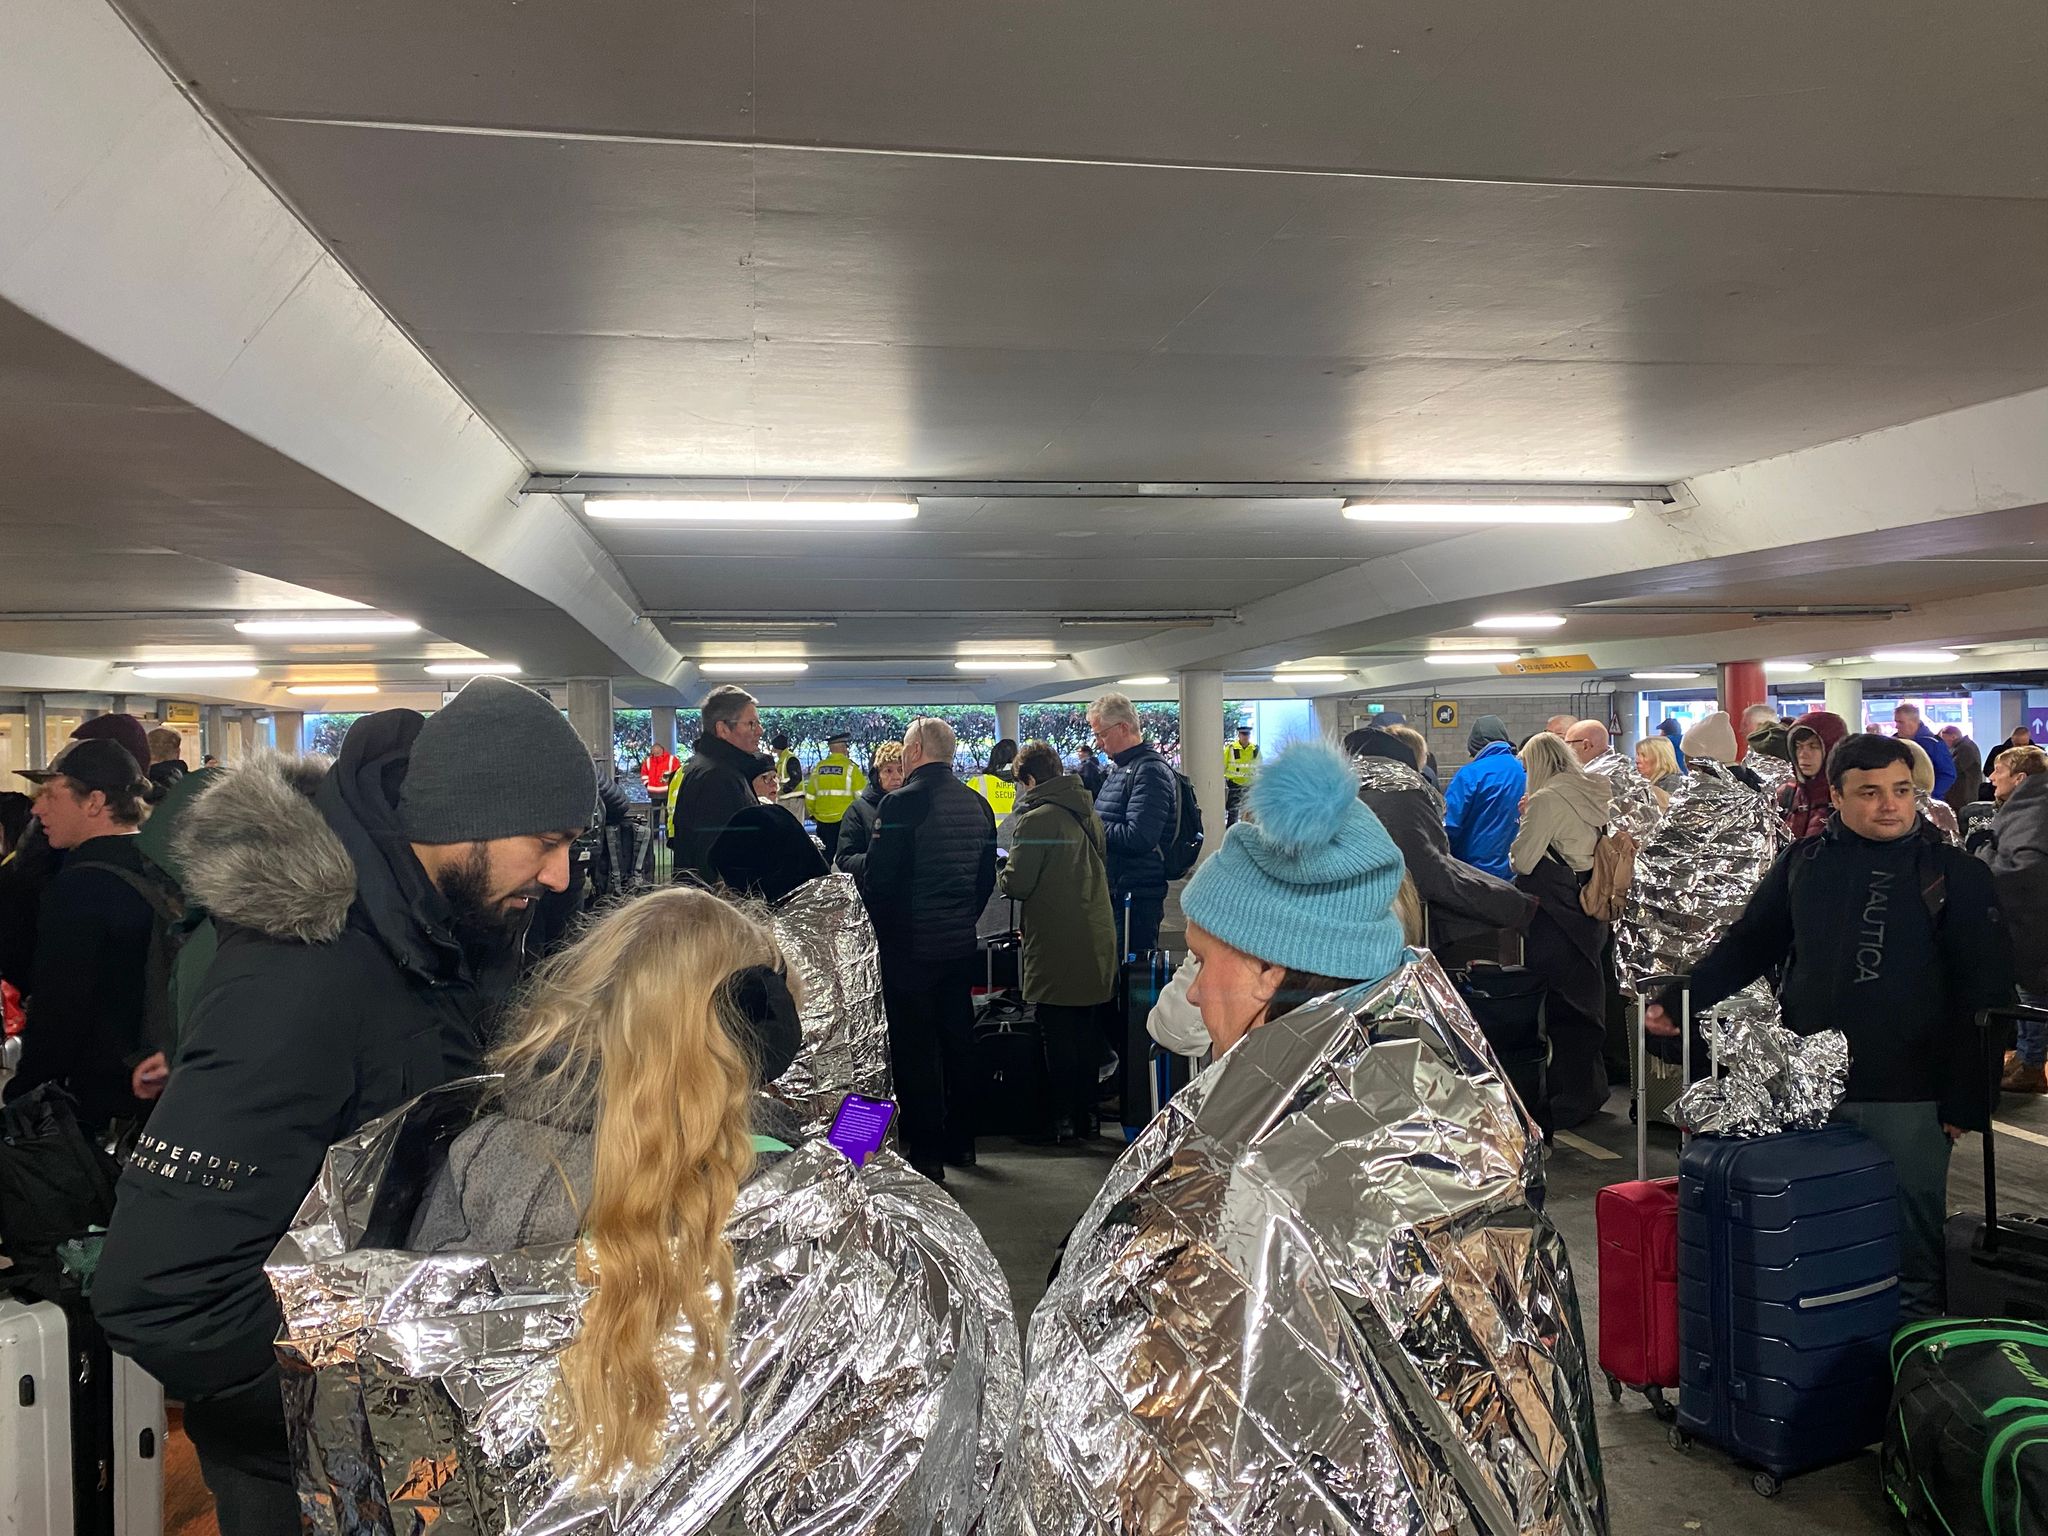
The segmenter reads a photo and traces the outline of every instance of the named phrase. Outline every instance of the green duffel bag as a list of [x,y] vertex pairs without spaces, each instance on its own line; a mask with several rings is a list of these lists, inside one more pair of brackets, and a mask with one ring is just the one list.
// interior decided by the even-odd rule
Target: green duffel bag
[[1895,1336],[1891,1352],[1895,1384],[1883,1455],[1886,1491],[1915,1531],[1950,1536],[2048,1536],[2048,1324],[1996,1319],[1942,1319],[1905,1326]]

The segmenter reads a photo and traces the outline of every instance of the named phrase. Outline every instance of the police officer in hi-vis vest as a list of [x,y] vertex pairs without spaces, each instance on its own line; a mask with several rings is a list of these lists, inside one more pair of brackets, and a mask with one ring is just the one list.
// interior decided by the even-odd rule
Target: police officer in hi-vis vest
[[1252,781],[1258,767],[1259,747],[1251,741],[1252,727],[1240,724],[1236,731],[1236,740],[1226,744],[1224,774],[1226,781],[1226,823],[1230,824],[1236,821],[1243,794]]
[[867,787],[867,777],[847,753],[851,743],[851,733],[840,732],[828,737],[826,755],[819,760],[803,783],[807,808],[816,825],[829,867],[836,853],[840,824],[848,809]]

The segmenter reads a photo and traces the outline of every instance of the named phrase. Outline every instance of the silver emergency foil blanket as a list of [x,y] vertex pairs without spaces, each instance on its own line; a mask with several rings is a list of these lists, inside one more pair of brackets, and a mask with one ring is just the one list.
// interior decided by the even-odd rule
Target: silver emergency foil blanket
[[1587,774],[1605,779],[1612,788],[1611,812],[1612,824],[1624,827],[1635,837],[1639,850],[1656,830],[1665,814],[1654,787],[1641,773],[1632,758],[1611,750],[1601,754],[1585,765]]
[[1703,955],[1741,913],[1766,871],[1787,843],[1787,834],[1773,804],[1715,762],[1695,759],[1652,837],[1639,847],[1634,875],[1615,936],[1622,991],[1635,996],[1636,984],[1653,976],[1689,975]]
[[1826,1124],[1846,1092],[1849,1058],[1846,1036],[1835,1029],[1801,1037],[1782,1023],[1776,1000],[1759,981],[1704,1015],[1700,1029],[1719,1069],[1719,1079],[1698,1082],[1684,1092],[1670,1109],[1670,1118],[1686,1132],[1734,1137],[1758,1137],[1798,1129],[1816,1129]]
[[1793,767],[1790,762],[1752,750],[1744,755],[1741,764],[1761,781],[1763,794],[1773,805],[1777,804],[1779,793],[1793,781]]
[[282,1307],[286,1412],[303,1510],[316,1533],[554,1536],[799,1533],[805,1536],[961,1536],[977,1527],[1015,1425],[1021,1390],[1018,1338],[1006,1283],[980,1234],[947,1195],[884,1151],[857,1170],[828,1142],[812,1140],[744,1185],[727,1229],[738,1268],[733,1350],[738,1392],[705,1395],[718,1412],[710,1440],[694,1438],[679,1403],[668,1461],[637,1493],[615,1497],[555,1474],[544,1434],[560,1353],[575,1334],[584,1299],[571,1244],[489,1255],[397,1251],[447,1143],[470,1121],[485,1079],[432,1092],[338,1145],[267,1270]]
[[791,893],[773,910],[772,925],[780,947],[801,984],[803,1043],[795,1062],[767,1090],[796,1110],[814,1132],[827,1127],[847,1092],[878,1098],[894,1097],[877,943],[871,922],[852,875],[840,873],[814,880]]
[[1059,1275],[1030,1323],[1020,1448],[1005,1470],[1002,1530],[1052,1536],[1171,1533],[1246,1536],[1605,1533],[1607,1516],[1578,1301],[1562,1238],[1528,1198],[1539,1177],[1537,1132],[1507,1088],[1479,1029],[1435,961],[1411,951],[1411,962],[1384,982],[1323,998],[1253,1031],[1166,1105],[1121,1158],[1071,1237]]
[[1351,759],[1364,789],[1386,793],[1421,790],[1429,796],[1440,817],[1444,811],[1444,800],[1441,792],[1418,771],[1400,762],[1382,757],[1358,756]]

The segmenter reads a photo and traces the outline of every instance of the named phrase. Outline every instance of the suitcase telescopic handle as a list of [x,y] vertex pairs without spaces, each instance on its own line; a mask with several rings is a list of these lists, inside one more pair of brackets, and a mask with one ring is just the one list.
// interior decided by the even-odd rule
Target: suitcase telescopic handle
[[1980,1011],[1975,1018],[1984,1043],[1988,1081],[1987,1127],[1983,1134],[1985,1219],[1984,1252],[1995,1255],[1998,1245],[1998,1225],[1996,1179],[1995,1126],[1989,1123],[1989,1115],[1995,1114],[2001,1092],[2002,1066],[2002,1043],[1990,1028],[1994,1020],[2008,1019],[2020,1022],[2048,1023],[2048,1009],[2022,1004],[2013,1004]]
[[1637,1171],[1638,1182],[1647,1179],[1648,1126],[1647,1095],[1648,1080],[1647,1013],[1655,995],[1675,984],[1680,989],[1681,1091],[1691,1083],[1691,1011],[1689,975],[1653,974],[1637,980],[1637,1020],[1636,1067],[1634,1079]]

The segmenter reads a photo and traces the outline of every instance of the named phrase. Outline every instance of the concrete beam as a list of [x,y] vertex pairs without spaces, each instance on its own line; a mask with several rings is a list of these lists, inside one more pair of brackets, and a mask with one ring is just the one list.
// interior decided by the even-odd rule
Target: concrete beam
[[0,139],[17,151],[0,159],[0,297],[565,611],[615,655],[622,671],[668,683],[686,664],[649,621],[615,561],[556,497],[522,497],[529,469],[207,120],[109,5],[56,0],[8,0],[6,49],[0,49]]

